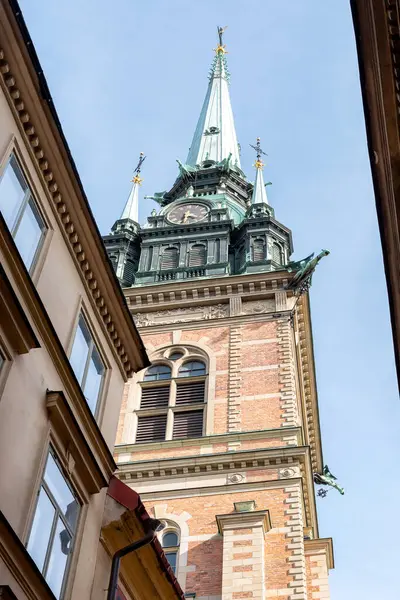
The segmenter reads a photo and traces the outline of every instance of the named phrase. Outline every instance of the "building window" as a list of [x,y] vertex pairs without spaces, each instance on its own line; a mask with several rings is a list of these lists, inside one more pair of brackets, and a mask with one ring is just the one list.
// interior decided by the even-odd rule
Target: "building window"
[[189,256],[188,267],[195,267],[202,266],[206,264],[206,259],[207,255],[206,248],[204,244],[194,244],[191,248],[189,252]]
[[163,532],[161,540],[161,544],[163,548],[166,557],[169,563],[174,574],[176,575],[178,566],[179,546],[180,546],[178,533],[176,531],[167,529]]
[[167,270],[177,268],[179,263],[179,255],[178,250],[175,246],[164,249],[161,255],[161,260],[160,264],[162,270]]
[[77,330],[76,331],[70,358],[70,362],[76,376],[80,384],[85,397],[91,411],[95,414],[102,387],[105,371],[104,364],[86,322],[85,318],[81,314],[79,318]]
[[12,154],[2,176],[0,183],[0,210],[13,238],[25,265],[29,271],[32,267],[45,235],[46,226],[26,180],[14,154]]
[[259,261],[261,261],[265,259],[265,245],[263,240],[261,239],[256,239],[253,241],[252,252],[252,259],[254,262]]
[[43,479],[40,488],[31,530],[27,546],[27,550],[43,575],[57,599],[61,597],[65,584],[66,576],[73,548],[80,506],[69,484],[58,465],[55,455],[51,450],[48,456]]
[[275,263],[282,264],[282,249],[280,245],[276,243],[275,242],[272,246],[272,259]]
[[[149,367],[145,373],[141,387],[140,407],[137,412],[137,424],[136,443],[146,443],[177,439],[201,437],[203,433],[205,408],[206,404],[205,395],[207,372],[205,363],[199,360],[186,360],[181,352],[172,353],[169,358],[172,362],[170,366],[166,364],[159,364]],[[175,353],[178,358],[173,358]]]

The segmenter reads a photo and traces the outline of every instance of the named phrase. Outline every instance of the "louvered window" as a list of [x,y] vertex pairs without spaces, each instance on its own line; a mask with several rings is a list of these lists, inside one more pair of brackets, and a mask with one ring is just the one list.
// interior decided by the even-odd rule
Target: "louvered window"
[[174,414],[173,439],[186,438],[201,437],[203,433],[203,410],[199,410],[195,411],[191,411]]
[[178,267],[179,258],[178,253],[178,249],[174,247],[167,248],[162,252],[161,259],[161,269],[166,270],[173,269]]
[[146,387],[142,388],[141,400],[140,409],[149,409],[164,408],[168,407],[169,402],[170,388],[169,386],[163,387],[157,386],[159,387]]
[[176,405],[183,405],[204,402],[205,392],[205,381],[203,380],[198,382],[179,383],[177,384],[176,399]]
[[[205,363],[200,360],[187,360],[183,351],[172,349],[167,360],[172,361],[168,364],[155,364],[147,369],[141,385],[141,396],[138,411],[136,442],[141,444],[181,438],[201,437],[203,433],[203,425],[206,403],[206,386],[207,376]],[[168,356],[167,352],[164,356]]]
[[163,441],[165,440],[167,421],[167,414],[160,414],[162,415],[143,416],[139,416],[138,419],[136,439],[136,443],[146,443],[150,442]]
[[135,263],[131,260],[127,259],[126,262],[124,272],[124,280],[127,286],[128,285],[132,285],[134,280]]
[[282,250],[279,244],[275,243],[274,243],[272,247],[272,260],[277,263],[280,264],[282,264]]
[[191,247],[189,254],[189,267],[196,267],[201,266],[206,264],[206,249],[205,245],[201,244],[196,244]]
[[114,271],[116,271],[118,262],[118,257],[115,255],[110,255],[110,257],[109,257],[111,261]]
[[265,257],[265,246],[263,240],[257,239],[253,241],[253,261],[260,261],[264,259]]

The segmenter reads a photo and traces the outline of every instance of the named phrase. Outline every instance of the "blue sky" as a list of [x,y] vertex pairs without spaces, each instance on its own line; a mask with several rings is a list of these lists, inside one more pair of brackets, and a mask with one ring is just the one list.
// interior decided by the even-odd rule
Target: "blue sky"
[[[251,144],[259,135],[269,156],[264,176],[274,184],[267,190],[278,219],[293,230],[295,250],[293,257],[298,259],[326,247],[332,254],[321,262],[314,278],[311,297],[319,397],[325,461],[347,490],[344,498],[332,490],[324,500],[318,499],[321,536],[333,536],[337,566],[331,575],[332,600],[373,599],[398,596],[398,560],[396,512],[400,490],[398,473],[400,405],[396,383],[386,290],[368,158],[353,30],[348,0],[239,1],[121,0],[114,4],[104,0],[70,0],[66,2],[21,0],[21,6],[43,67],[64,129],[101,231],[106,234],[124,206],[139,151],[145,151],[142,196],[170,187],[177,174],[176,158],[185,159],[206,89],[207,75],[216,42],[216,25],[229,25],[225,37],[231,74],[231,96],[242,153],[242,165],[249,177],[253,177]],[[143,222],[153,204],[143,199],[140,214]]]

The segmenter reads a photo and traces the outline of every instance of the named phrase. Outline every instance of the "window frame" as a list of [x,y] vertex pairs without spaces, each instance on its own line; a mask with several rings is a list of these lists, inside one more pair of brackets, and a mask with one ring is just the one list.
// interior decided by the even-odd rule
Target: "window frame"
[[[176,578],[178,574],[179,564],[179,560],[181,541],[181,537],[179,528],[175,525],[166,521],[164,521],[166,524],[166,528],[161,531],[159,541],[166,558]],[[164,546],[163,541],[164,537],[170,533],[174,533],[177,537],[177,546]],[[174,554],[176,557],[175,567],[174,569],[167,557],[167,554]]]
[[[141,379],[138,383],[140,390],[138,401],[138,405],[135,412],[136,418],[136,429],[134,437],[134,443],[140,445],[145,445],[149,443],[161,443],[168,441],[186,439],[197,439],[192,437],[182,438],[174,438],[173,435],[175,413],[194,412],[201,410],[203,414],[202,431],[201,438],[206,435],[208,397],[207,390],[207,384],[209,375],[208,370],[208,363],[205,357],[189,353],[181,348],[173,348],[169,350],[169,355],[179,351],[183,354],[180,359],[170,361],[164,357],[153,361],[151,366],[162,364],[171,367],[171,378],[169,379],[147,381],[144,379],[147,368],[143,373]],[[152,440],[148,442],[137,442],[138,428],[139,417],[145,417],[157,416],[160,415],[167,415],[167,422],[164,440]],[[148,408],[141,408],[142,389],[157,387],[169,387],[169,392],[168,405],[164,407]],[[204,394],[203,401],[176,405],[177,391],[179,384],[188,384],[204,381]],[[179,370],[186,362],[200,362],[204,364],[205,368],[205,373],[197,376],[179,376]]]
[[[41,474],[37,487],[35,500],[26,537],[25,546],[29,554],[28,546],[32,533],[41,492],[43,488],[54,509],[53,521],[48,538],[47,547],[42,568],[36,566],[47,583],[46,575],[49,565],[54,544],[56,538],[57,524],[60,519],[71,538],[71,546],[65,566],[62,582],[58,598],[62,600],[65,594],[67,588],[71,566],[78,543],[80,535],[80,526],[84,511],[84,504],[62,464],[62,462],[58,457],[54,444],[51,441],[47,446],[44,463],[41,469]],[[75,524],[75,529],[73,532],[64,514],[48,484],[45,480],[45,474],[50,455],[52,457],[56,466],[59,470],[64,482],[77,503],[79,508]],[[30,555],[32,559],[35,563],[34,557]],[[57,597],[54,591],[54,596]]]
[[[32,277],[39,263],[46,246],[46,241],[51,230],[49,223],[44,211],[37,192],[30,178],[28,169],[16,144],[15,140],[13,140],[6,152],[4,160],[4,165],[0,172],[0,190],[4,176],[9,168],[15,172],[11,163],[12,159],[14,158],[21,175],[27,187],[24,193],[24,196],[18,208],[13,224],[9,226],[3,214],[3,218],[17,248],[21,258],[27,270]],[[26,264],[16,241],[16,237],[28,204],[31,204],[31,210],[34,214],[37,222],[37,215],[42,222],[41,233],[29,266]]]
[[[72,332],[68,356],[68,360],[77,380],[82,393],[85,398],[86,403],[91,413],[96,420],[100,420],[100,414],[104,396],[108,374],[110,370],[109,364],[105,357],[104,352],[96,334],[93,326],[83,302],[80,301]],[[91,340],[91,344],[88,348],[85,365],[82,375],[81,382],[76,374],[71,362],[71,358],[77,333],[80,323],[81,317],[85,324]],[[93,351],[95,348],[103,366],[103,371],[97,397],[96,404],[93,411],[91,408],[85,394],[84,384],[87,380],[87,376]]]

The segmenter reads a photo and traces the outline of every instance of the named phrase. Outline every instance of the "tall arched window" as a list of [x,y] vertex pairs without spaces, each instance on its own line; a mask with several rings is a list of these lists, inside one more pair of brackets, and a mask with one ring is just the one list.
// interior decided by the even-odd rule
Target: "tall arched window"
[[272,246],[272,259],[275,263],[282,264],[282,250],[281,246],[277,243],[274,243]]
[[264,240],[260,239],[256,239],[253,241],[252,250],[252,260],[255,261],[260,261],[265,259],[265,245]]
[[177,268],[179,264],[179,255],[177,247],[170,247],[164,249],[161,255],[161,259],[160,264],[162,270],[167,270]]
[[204,244],[195,244],[190,248],[189,255],[189,267],[195,267],[202,266],[206,264],[206,248]]
[[176,439],[199,437],[203,436],[205,407],[205,389],[207,377],[207,371],[205,363],[200,360],[188,360],[188,355],[177,349],[176,351],[172,350],[169,355],[170,364],[157,364],[148,368],[141,384],[141,395],[140,406],[137,412],[138,418],[137,424],[136,443],[145,443]]
[[180,537],[179,532],[175,525],[172,529],[168,522],[166,525],[167,527],[162,533],[161,542],[165,555],[167,559],[170,564],[171,568],[176,576],[178,565],[179,550],[180,542]]

